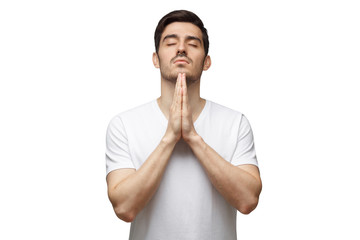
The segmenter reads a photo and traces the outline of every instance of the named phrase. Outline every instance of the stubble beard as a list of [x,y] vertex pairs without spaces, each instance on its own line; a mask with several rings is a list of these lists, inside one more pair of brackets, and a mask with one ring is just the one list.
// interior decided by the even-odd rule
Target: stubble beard
[[[162,66],[160,59],[159,58],[161,76],[164,80],[168,81],[174,84],[176,84],[177,79],[178,77],[178,73],[184,72],[185,69],[181,69],[181,68],[176,72],[172,72],[169,68]],[[198,71],[194,74],[186,73],[186,80],[187,86],[189,86],[199,81],[200,81],[201,75],[202,75],[202,71],[201,69],[203,69],[204,61],[203,63],[200,70]]]
[[[180,71],[176,73],[174,73],[162,71],[162,70],[160,67],[161,77],[165,80],[171,82],[175,84],[176,84],[177,79],[178,77],[178,73],[180,73],[184,71]],[[189,86],[199,81],[201,76],[201,72],[195,76],[196,75],[188,74],[187,72],[186,76],[186,80],[187,86]]]

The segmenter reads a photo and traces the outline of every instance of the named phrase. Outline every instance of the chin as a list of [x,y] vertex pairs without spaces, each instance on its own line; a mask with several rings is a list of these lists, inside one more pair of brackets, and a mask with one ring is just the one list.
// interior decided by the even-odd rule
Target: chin
[[176,74],[177,73],[185,73],[183,72],[187,73],[188,71],[189,70],[184,67],[186,66],[180,65],[175,69]]
[[178,76],[179,73],[185,73],[186,75],[186,81],[188,85],[190,85],[199,81],[201,76],[201,71],[200,74],[194,74],[189,72],[189,70],[183,67],[178,67],[178,68],[170,72],[166,72],[161,71],[161,74],[162,78],[166,80],[171,82],[176,83]]

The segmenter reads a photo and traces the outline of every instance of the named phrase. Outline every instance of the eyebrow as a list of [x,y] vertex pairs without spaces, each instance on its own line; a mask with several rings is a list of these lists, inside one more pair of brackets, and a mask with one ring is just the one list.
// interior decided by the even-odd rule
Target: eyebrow
[[[166,35],[163,40],[162,42],[163,42],[167,39],[170,38],[174,38],[179,39],[179,36],[176,34],[168,34],[170,35]],[[199,38],[195,36],[188,36],[187,35],[186,40],[195,40],[199,42],[201,45],[201,41],[200,38]]]

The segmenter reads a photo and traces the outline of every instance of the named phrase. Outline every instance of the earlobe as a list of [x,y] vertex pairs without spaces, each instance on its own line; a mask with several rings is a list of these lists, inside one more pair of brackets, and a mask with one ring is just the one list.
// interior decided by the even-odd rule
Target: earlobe
[[153,53],[152,61],[153,59],[153,63],[155,67],[155,68],[159,68],[159,60],[158,56],[156,52]]
[[211,59],[209,55],[207,55],[205,59],[204,64],[203,70],[205,71],[209,69],[211,65]]

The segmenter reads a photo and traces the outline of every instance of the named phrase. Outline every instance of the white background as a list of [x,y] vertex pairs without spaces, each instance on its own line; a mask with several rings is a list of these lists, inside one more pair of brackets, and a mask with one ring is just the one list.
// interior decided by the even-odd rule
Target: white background
[[360,10],[358,1],[305,0],[301,1],[193,1],[105,1],[66,0],[60,1],[9,1],[0,2],[0,186],[1,196],[0,201],[1,239],[127,239],[130,225],[117,219],[107,198],[105,175],[105,132],[108,123],[115,114],[152,100],[160,95],[160,72],[152,66],[151,57],[154,50],[153,35],[157,23],[162,16],[175,9],[188,9],[199,15],[209,32],[212,67],[204,73],[201,82],[201,96],[244,113],[252,124],[263,183],[263,190],[258,208],[248,216],[238,214],[238,239],[359,239],[360,206],[359,185],[360,100],[358,83],[360,79]]

